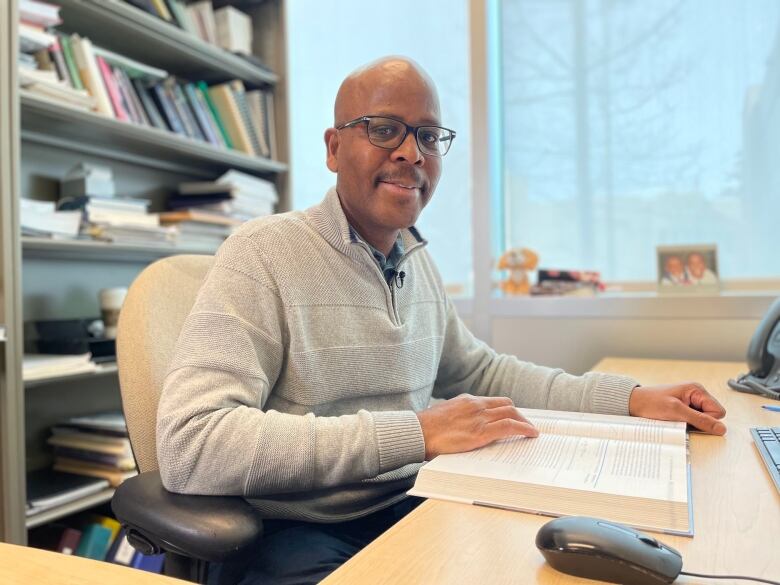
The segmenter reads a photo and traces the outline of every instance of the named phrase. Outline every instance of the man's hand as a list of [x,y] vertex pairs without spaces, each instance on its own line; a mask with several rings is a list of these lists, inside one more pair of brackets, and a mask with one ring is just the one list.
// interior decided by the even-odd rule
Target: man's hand
[[726,426],[718,420],[724,417],[726,413],[725,409],[700,384],[693,382],[685,383],[661,385],[634,388],[629,400],[629,413],[634,416],[639,416],[647,418],[672,421],[685,421],[700,430],[711,434],[722,435],[726,434]]
[[497,440],[517,435],[532,437],[538,436],[538,430],[519,413],[509,397],[481,397],[463,394],[452,399],[440,403],[426,410],[417,413],[424,436],[426,460],[430,460],[439,454],[465,452],[491,443]]

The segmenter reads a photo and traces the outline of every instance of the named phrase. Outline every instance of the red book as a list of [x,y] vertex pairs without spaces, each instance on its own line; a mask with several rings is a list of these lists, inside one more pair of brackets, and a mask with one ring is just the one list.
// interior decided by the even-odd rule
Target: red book
[[122,104],[122,100],[120,92],[109,66],[101,56],[96,56],[96,60],[98,65],[99,70],[110,99],[117,119],[123,121],[129,121],[129,117]]
[[57,546],[57,551],[64,554],[73,555],[78,546],[82,535],[81,531],[73,528],[65,528]]

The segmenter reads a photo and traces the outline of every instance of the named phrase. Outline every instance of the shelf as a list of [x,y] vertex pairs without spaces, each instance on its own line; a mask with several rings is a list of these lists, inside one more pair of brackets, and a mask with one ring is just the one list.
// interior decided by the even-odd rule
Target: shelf
[[62,382],[68,382],[74,380],[104,376],[115,374],[119,371],[116,363],[106,363],[104,364],[98,364],[96,370],[92,372],[88,372],[66,375],[61,375],[40,379],[25,381],[24,386],[29,388],[59,383]]
[[97,260],[131,262],[148,262],[164,257],[181,254],[190,254],[213,255],[217,249],[211,248],[196,248],[175,246],[159,247],[142,245],[120,244],[91,240],[63,240],[29,237],[22,237],[22,250],[24,258],[79,260]]
[[287,165],[277,161],[248,155],[238,151],[219,148],[204,142],[193,140],[165,130],[131,124],[40,97],[26,90],[20,90],[22,140],[39,143],[163,169],[182,172],[212,176],[233,168],[255,174],[268,175],[287,170]]
[[174,74],[195,80],[222,81],[238,78],[254,86],[274,84],[278,79],[277,75],[225,50],[210,44],[180,28],[120,0],[59,0],[64,27],[86,36],[95,44],[147,64],[165,69]]
[[114,494],[114,488],[106,488],[106,489],[77,500],[40,513],[26,518],[26,528],[30,529],[41,525],[106,502],[110,501]]

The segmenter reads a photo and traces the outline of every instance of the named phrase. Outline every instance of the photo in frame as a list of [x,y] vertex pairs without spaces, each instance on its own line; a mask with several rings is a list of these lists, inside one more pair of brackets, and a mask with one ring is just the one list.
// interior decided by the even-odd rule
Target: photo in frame
[[659,293],[668,294],[708,294],[720,292],[720,284],[717,257],[717,246],[711,244],[656,246],[658,275],[657,284]]

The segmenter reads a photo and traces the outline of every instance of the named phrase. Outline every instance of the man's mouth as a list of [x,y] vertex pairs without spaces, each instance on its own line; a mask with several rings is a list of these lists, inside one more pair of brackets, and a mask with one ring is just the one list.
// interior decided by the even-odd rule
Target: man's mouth
[[378,182],[388,184],[403,188],[408,190],[412,190],[422,188],[418,185],[413,183],[408,183],[400,182],[385,180],[381,180]]

